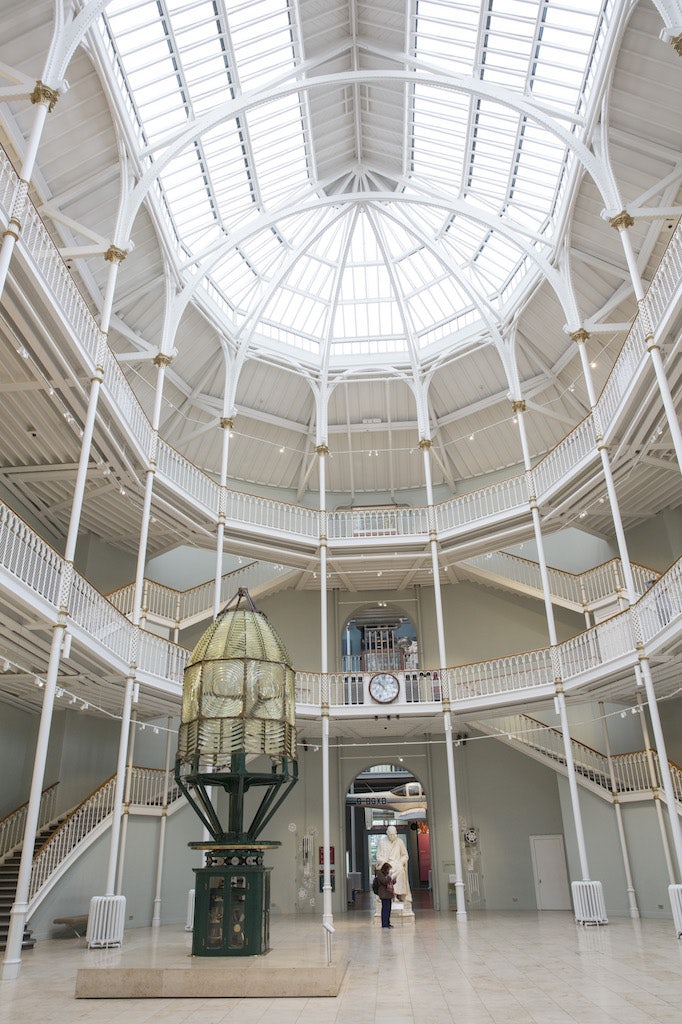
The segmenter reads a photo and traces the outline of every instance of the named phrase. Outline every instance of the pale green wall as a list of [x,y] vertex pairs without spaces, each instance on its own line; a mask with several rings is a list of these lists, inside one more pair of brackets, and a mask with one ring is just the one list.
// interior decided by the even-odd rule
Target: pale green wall
[[[2,704],[0,708],[0,777],[3,781],[2,792],[0,799],[0,819],[26,801],[28,797],[33,767],[33,761],[38,725],[38,717],[33,713]],[[58,779],[46,775],[45,786],[49,785]]]
[[[663,843],[653,803],[621,803],[626,841],[635,891],[641,917],[670,917],[670,904],[667,892],[669,881],[665,864]],[[585,789],[579,788],[579,799],[590,878],[602,882],[607,913],[613,916],[626,916],[629,912],[626,888],[626,879],[614,808],[611,804]],[[571,880],[582,879],[573,813],[567,780],[560,776],[559,786],[570,875]],[[667,810],[663,807],[664,824],[667,832]]]
[[133,555],[115,548],[93,535],[83,532],[78,538],[74,561],[75,569],[103,594],[134,581],[136,570],[136,559]]
[[[446,653],[449,666],[530,650],[548,645],[547,625],[542,602],[469,582],[443,586],[442,596]],[[420,646],[420,663],[424,666],[438,666],[438,656],[434,593],[432,586],[398,591],[375,590],[359,593],[330,594],[328,606],[328,642],[330,670],[339,669],[343,624],[352,612],[383,599],[405,612],[418,630]],[[264,598],[258,602],[259,609],[265,613],[282,638],[297,670],[319,671],[321,657],[319,595],[313,592],[282,591]],[[583,617],[562,609],[555,609],[557,632],[560,640],[574,635],[583,628]],[[420,635],[418,626],[419,620],[423,627]],[[338,615],[333,613],[338,601]]]
[[627,535],[628,550],[633,561],[641,563],[661,572],[670,566],[682,553],[682,508],[663,510],[647,522],[629,531]]

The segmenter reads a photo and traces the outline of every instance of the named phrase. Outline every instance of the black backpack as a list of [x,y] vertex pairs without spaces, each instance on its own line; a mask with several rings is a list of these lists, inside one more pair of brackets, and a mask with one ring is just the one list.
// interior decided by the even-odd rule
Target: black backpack
[[379,883],[378,878],[375,874],[372,884],[372,890],[375,895],[378,895],[379,889]]

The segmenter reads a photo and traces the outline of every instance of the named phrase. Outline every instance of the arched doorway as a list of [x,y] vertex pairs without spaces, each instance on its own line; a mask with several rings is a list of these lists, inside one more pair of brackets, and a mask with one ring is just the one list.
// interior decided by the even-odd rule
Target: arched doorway
[[346,797],[346,857],[349,909],[365,909],[370,905],[371,889],[378,843],[390,824],[395,826],[409,853],[409,877],[414,909],[432,909],[431,870],[431,839],[428,820],[428,796],[420,780],[407,768],[400,764],[370,764],[358,773],[350,784]]
[[343,628],[341,640],[342,668],[344,673],[357,673],[419,669],[419,644],[416,630],[410,619],[398,608],[384,601],[376,601],[357,610],[349,617]]

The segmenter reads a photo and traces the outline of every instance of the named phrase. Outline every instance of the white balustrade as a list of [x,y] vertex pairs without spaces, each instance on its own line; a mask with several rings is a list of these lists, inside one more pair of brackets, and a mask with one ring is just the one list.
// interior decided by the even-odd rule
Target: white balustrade
[[[119,364],[109,349],[104,353],[103,393],[106,399],[116,409],[117,420],[125,422],[132,437],[135,441],[142,460],[146,462],[151,452],[154,433],[151,423],[134,395],[126,378]],[[100,417],[104,414],[100,412]]]
[[[0,861],[9,853],[22,845],[28,807],[28,801],[0,820]],[[57,793],[59,783],[57,782],[44,789],[41,795],[38,814],[37,829],[41,829],[54,818]]]
[[633,634],[630,612],[625,611],[558,645],[557,650],[561,666],[561,676],[564,681],[568,681],[615,659],[622,659],[627,653],[636,653],[636,645]]
[[6,223],[11,216],[13,201],[19,181],[18,175],[14,172],[11,163],[4,150],[0,149],[0,210]]
[[244,525],[296,536],[317,542],[320,532],[320,514],[318,510],[264,498],[256,495],[230,490],[227,494],[226,514],[228,521]]
[[458,701],[476,698],[511,694],[520,690],[530,690],[553,685],[554,677],[550,650],[544,649],[498,659],[451,668],[448,672],[451,699]]
[[636,610],[642,638],[645,643],[651,640],[674,620],[682,614],[682,561],[678,560],[668,571],[647,589],[644,595],[637,603]]
[[55,606],[58,602],[61,576],[62,560],[59,555],[44,542],[14,513],[7,506],[0,504],[0,565],[34,592]]
[[159,439],[157,454],[157,474],[167,480],[182,494],[192,500],[205,516],[212,520],[217,519],[220,489],[217,483],[182,456],[163,440]]
[[182,685],[184,669],[189,658],[190,651],[146,631],[140,631],[137,658],[137,665],[140,671],[163,681],[168,684],[168,688],[178,693]]
[[33,263],[36,274],[46,286],[46,291],[63,314],[72,331],[74,341],[78,346],[89,371],[94,370],[100,339],[99,328],[34,207],[30,201],[26,205],[18,246],[28,254]]
[[[116,777],[112,776],[76,808],[35,853],[33,860],[29,893],[29,902],[35,906],[35,899],[62,865],[74,852],[79,845],[89,838],[112,812],[114,808]],[[137,808],[162,806],[165,786],[165,770],[134,767],[132,772],[130,804]],[[179,790],[172,780],[168,795],[168,805],[179,798]]]
[[577,466],[590,456],[597,458],[596,435],[592,416],[588,416],[546,456],[536,464],[533,470],[533,476],[538,501],[546,500],[551,491],[561,482],[567,482]]
[[[20,239],[22,250],[28,253],[72,330],[75,343],[79,345],[90,371],[94,367],[100,342],[100,331],[37,213],[29,199]],[[524,477],[518,477],[442,503],[435,508],[437,529],[442,533],[458,530],[474,522],[524,509],[527,503]],[[345,540],[363,537],[414,537],[428,534],[428,513],[426,509],[389,509],[335,511],[327,514],[327,533],[330,540]],[[237,524],[256,526],[311,540],[319,538],[319,513],[315,510],[228,491],[228,518]],[[538,463],[534,471],[538,499],[542,501],[559,482],[567,482],[577,466],[595,452],[596,437],[591,417],[587,417],[556,449]],[[644,340],[647,326],[638,314],[597,405],[603,431],[607,431],[625,393],[646,360]],[[204,516],[217,517],[219,490],[217,483],[160,440],[157,455],[157,472],[190,499]],[[106,353],[105,391],[145,458],[150,452],[150,424],[112,353]],[[678,291],[682,261],[682,226],[677,227],[645,300],[655,328]],[[0,167],[0,203],[7,214],[18,179],[3,152]]]
[[646,303],[653,325],[659,322],[666,316],[671,301],[679,291],[682,284],[682,238],[678,229],[671,238],[646,295]]
[[[166,774],[164,769],[155,769],[132,766],[130,778],[129,804],[133,806],[148,807],[163,807],[166,793]],[[170,777],[166,804],[169,804],[179,798],[180,792],[172,776]]]
[[422,507],[412,508],[377,507],[373,508],[341,509],[327,512],[327,534],[330,541],[389,537],[411,537],[428,535],[428,510]]
[[[180,591],[150,580],[144,579],[144,606],[148,618],[171,628],[176,626],[181,629],[193,622],[213,615],[215,581],[211,579],[184,591]],[[253,590],[260,584],[270,582],[287,569],[283,566],[276,566],[270,563],[252,561],[222,576],[220,601],[221,605],[241,587]],[[127,617],[132,614],[134,595],[134,584],[130,583],[109,594],[106,599]]]
[[77,625],[99,645],[120,661],[129,662],[131,644],[134,632],[134,628],[127,619],[112,607],[110,603],[81,577],[74,573],[69,599],[69,616],[72,622]]
[[524,476],[518,476],[448,500],[435,506],[436,529],[439,533],[445,534],[488,518],[499,518],[514,511],[528,511],[528,497]]
[[[612,760],[617,792],[621,794],[650,792],[652,785],[648,753],[643,750],[613,755]],[[652,754],[652,761],[655,773],[658,774],[658,766],[655,750]],[[661,784],[658,778],[656,784]]]
[[29,894],[30,903],[39,891],[70,854],[113,810],[116,778],[112,777],[82,803],[50,837],[36,853],[33,859]]

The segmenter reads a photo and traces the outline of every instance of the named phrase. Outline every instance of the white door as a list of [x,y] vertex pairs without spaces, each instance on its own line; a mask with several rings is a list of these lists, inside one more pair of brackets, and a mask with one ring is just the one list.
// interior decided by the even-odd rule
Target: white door
[[563,838],[561,835],[530,836],[531,853],[537,904],[538,910],[571,910],[571,900]]

